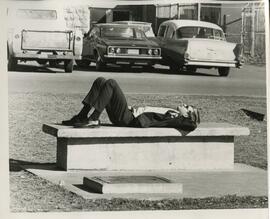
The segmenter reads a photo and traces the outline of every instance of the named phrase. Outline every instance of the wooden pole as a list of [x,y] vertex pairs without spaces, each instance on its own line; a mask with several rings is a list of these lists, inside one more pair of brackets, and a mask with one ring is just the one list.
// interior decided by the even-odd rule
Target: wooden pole
[[201,19],[200,16],[201,18],[201,3],[198,3],[198,21],[202,20]]

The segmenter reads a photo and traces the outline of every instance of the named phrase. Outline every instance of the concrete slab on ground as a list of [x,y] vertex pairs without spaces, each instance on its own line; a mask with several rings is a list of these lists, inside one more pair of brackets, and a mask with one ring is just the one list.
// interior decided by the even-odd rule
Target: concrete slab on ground
[[[48,165],[44,165],[26,165],[22,167],[30,172],[51,182],[62,186],[68,190],[77,194],[86,199],[101,199],[124,198],[146,200],[173,199],[186,197],[193,198],[216,197],[227,195],[249,196],[267,196],[268,192],[267,187],[267,171],[242,164],[235,164],[234,170],[188,171],[118,171],[89,171],[85,170],[79,171],[64,171],[57,168],[55,164]],[[114,176],[141,176],[139,175],[162,177],[166,178],[170,181],[183,184],[183,194],[176,193],[150,194],[99,194],[91,190],[83,185],[83,177]]]
[[183,187],[181,183],[176,183],[172,182],[166,178],[162,177],[151,176],[147,176],[141,175],[143,176],[109,176],[87,177],[83,177],[83,185],[90,189],[94,191],[103,194],[122,193],[142,193],[146,194],[151,193],[182,193]]

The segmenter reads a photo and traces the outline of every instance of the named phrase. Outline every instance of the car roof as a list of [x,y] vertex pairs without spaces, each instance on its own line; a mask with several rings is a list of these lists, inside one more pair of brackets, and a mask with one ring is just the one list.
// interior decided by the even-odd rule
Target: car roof
[[130,26],[136,28],[135,25],[131,25],[123,23],[97,23],[93,25],[98,27],[107,26],[124,26],[125,27]]
[[213,23],[203,21],[191,20],[166,20],[168,21],[164,21],[161,25],[165,25],[168,24],[174,26],[176,28],[188,26],[199,26],[204,27],[217,29],[222,30],[222,28],[217,25]]
[[116,21],[112,23],[120,24],[124,24],[137,25],[152,25],[152,24],[148,22],[136,21]]

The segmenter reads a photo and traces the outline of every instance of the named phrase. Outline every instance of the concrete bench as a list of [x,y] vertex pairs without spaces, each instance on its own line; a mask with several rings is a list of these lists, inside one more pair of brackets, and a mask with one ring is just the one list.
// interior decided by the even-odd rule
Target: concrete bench
[[249,129],[244,127],[223,123],[202,123],[195,131],[187,133],[171,128],[132,128],[108,126],[102,126],[98,128],[80,129],[66,126],[51,124],[43,124],[43,132],[57,137],[57,166],[66,170],[164,170],[198,170],[233,169],[234,165],[234,136],[249,135]]

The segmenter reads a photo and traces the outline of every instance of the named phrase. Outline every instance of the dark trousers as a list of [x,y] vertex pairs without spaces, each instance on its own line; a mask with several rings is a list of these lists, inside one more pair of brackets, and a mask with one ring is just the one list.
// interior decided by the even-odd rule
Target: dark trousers
[[99,112],[101,113],[105,108],[109,118],[112,123],[118,126],[129,126],[134,118],[132,112],[128,108],[127,102],[125,97],[122,91],[117,82],[113,79],[109,79],[107,80],[102,77],[98,77],[94,82],[90,90],[82,102],[89,105]]

